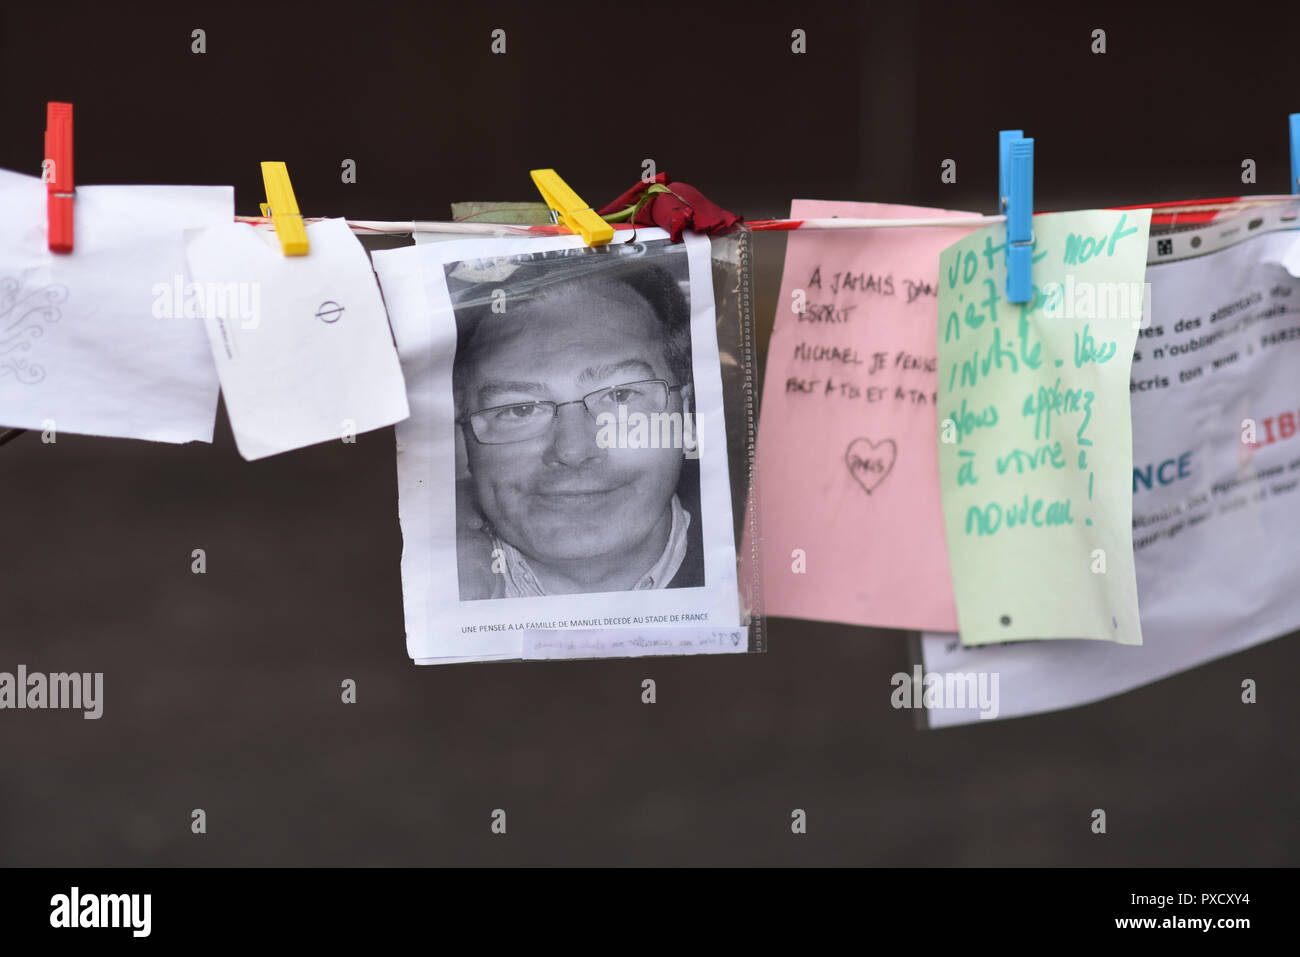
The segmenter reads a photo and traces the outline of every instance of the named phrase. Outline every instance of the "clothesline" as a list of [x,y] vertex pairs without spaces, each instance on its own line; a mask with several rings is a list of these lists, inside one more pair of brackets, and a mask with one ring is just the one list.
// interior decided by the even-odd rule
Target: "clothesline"
[[[924,226],[980,226],[1005,222],[1005,215],[940,218],[874,219],[822,218],[798,220],[762,220],[748,221],[742,224],[756,231],[807,229],[846,229]],[[570,233],[567,228],[551,224],[523,225],[497,224],[476,222],[432,221],[392,222],[360,220],[347,220],[354,232],[393,234],[423,232],[464,233],[470,235],[494,234],[503,231],[515,232],[524,235],[557,235]],[[236,216],[237,221],[258,224],[270,223],[266,218]],[[615,229],[631,229],[627,224],[615,224]]]
[[[801,229],[853,229],[982,226],[1005,222],[1007,217],[1000,215],[911,218],[853,218],[831,217],[799,219],[765,219],[746,221],[742,224],[755,231],[789,231]],[[562,235],[571,232],[567,228],[551,224],[528,225],[457,221],[384,221],[347,219],[348,224],[354,233],[403,235],[419,232],[457,233],[467,235],[498,235],[503,232],[525,235]],[[1300,197],[1288,194],[1270,194],[1247,197],[1233,197],[1181,203],[1170,203],[1117,208],[1151,208],[1158,211],[1161,218],[1171,217],[1174,223],[1180,214],[1204,214],[1226,209],[1235,210],[1300,202]],[[269,225],[272,221],[266,217],[235,216],[236,221],[257,225]],[[303,217],[306,223],[316,222],[327,217]],[[625,224],[616,224],[616,228],[633,228]]]
[[[527,236],[570,234],[570,229],[552,224],[529,225],[447,221],[376,221],[347,219],[348,224],[354,233],[403,235],[421,232],[455,233],[469,235],[497,235],[504,232]],[[744,222],[745,226],[757,231],[808,229],[853,229],[943,225],[977,227],[1006,221],[1001,215],[941,218],[891,219],[843,219],[835,218],[796,220],[760,220]],[[256,225],[271,225],[271,220],[266,217],[236,216],[236,221]],[[305,224],[317,222],[325,217],[304,217]],[[615,224],[616,229],[634,228],[625,224]]]
[[[801,219],[766,219],[746,221],[742,224],[755,231],[789,231],[803,229],[853,229],[981,226],[1004,222],[1007,217],[1000,215],[978,215],[929,218],[902,218],[898,219],[829,217]],[[467,235],[499,235],[503,232],[527,236],[568,234],[570,229],[552,224],[528,225],[448,221],[383,221],[350,219],[346,222],[354,233],[377,235],[401,235],[419,232],[457,233]],[[1226,209],[1237,210],[1300,203],[1300,196],[1288,194],[1269,194],[1245,197],[1229,197],[1177,203],[1165,203],[1117,208],[1152,208],[1169,225],[1177,225],[1178,215],[1193,214],[1196,221],[1204,221],[1205,215]],[[24,433],[24,429],[0,429],[0,447]],[[268,217],[235,216],[235,221],[258,225],[271,225]],[[304,223],[317,222],[329,217],[304,217]],[[616,228],[633,228],[625,224],[616,224]]]

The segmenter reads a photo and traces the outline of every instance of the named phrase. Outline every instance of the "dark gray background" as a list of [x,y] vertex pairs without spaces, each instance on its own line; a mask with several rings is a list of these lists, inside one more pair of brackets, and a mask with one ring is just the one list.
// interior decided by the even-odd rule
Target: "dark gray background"
[[[62,435],[53,446],[30,434],[0,449],[0,669],[104,671],[105,716],[95,723],[70,712],[0,711],[0,864],[44,864],[1295,864],[1299,858],[1295,635],[1106,702],[1066,712],[929,734],[889,707],[889,675],[909,667],[905,634],[775,619],[763,657],[413,667],[404,652],[392,429],[247,464],[237,456],[223,414],[215,445],[180,447]],[[1300,109],[1295,12],[1283,6],[1232,20],[1163,7],[1149,11],[901,8],[890,4],[511,4],[492,2],[397,11],[381,5],[256,8],[176,4],[142,12],[115,6],[8,5],[0,15],[0,167],[39,172],[45,100],[76,103],[78,182],[235,183],[239,213],[256,213],[262,159],[286,160],[305,214],[444,219],[452,200],[534,198],[527,170],[552,165],[591,203],[603,203],[637,180],[644,157],[750,218],[786,213],[790,197],[877,200],[993,211],[996,130],[1020,126],[1036,138],[1037,207],[1043,210],[1287,190],[1286,113]],[[771,323],[784,242],[759,237],[758,316]],[[489,32],[507,29],[508,55],[489,55]],[[508,810],[508,835],[489,834],[491,809]],[[1259,185],[1240,185],[1241,159],[1258,161]],[[1259,704],[1239,703],[1243,677],[1259,681]],[[1092,28],[1108,30],[1108,54],[1088,53]],[[1106,808],[1110,833],[1091,835],[1089,812]],[[808,811],[808,835],[790,834],[791,808]],[[808,30],[808,54],[788,52],[793,27]],[[940,161],[958,160],[958,184],[939,183]],[[190,810],[207,810],[208,834],[190,834]],[[358,704],[339,703],[342,679],[358,681]],[[642,678],[657,679],[658,704],[640,703]],[[207,30],[208,53],[190,54],[192,28]],[[194,547],[207,549],[208,574],[190,574]],[[358,183],[339,183],[342,159],[357,160]]]

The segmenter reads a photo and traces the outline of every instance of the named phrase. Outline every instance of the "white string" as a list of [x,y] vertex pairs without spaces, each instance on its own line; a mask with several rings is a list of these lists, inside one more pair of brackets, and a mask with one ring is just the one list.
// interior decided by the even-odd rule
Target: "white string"
[[838,217],[777,221],[771,222],[799,222],[798,229],[864,229],[938,226],[943,227],[979,226],[1005,222],[1007,218],[1003,215],[986,216],[947,217],[860,219]]
[[[1004,215],[976,216],[933,217],[900,219],[823,217],[798,220],[759,220],[752,224],[758,226],[760,231],[781,231],[782,225],[792,229],[816,229],[821,230],[931,227],[975,227],[1006,222]],[[472,235],[499,235],[503,234],[536,235],[531,226],[477,222],[345,220],[354,232],[368,234],[410,234],[416,232],[433,232]],[[1300,197],[1287,193],[1243,197],[1234,201],[1219,203],[1200,203],[1153,208],[1155,215],[1176,215],[1300,203]],[[269,218],[237,216],[235,220],[258,225],[270,224]],[[319,222],[324,217],[304,218],[305,223]]]

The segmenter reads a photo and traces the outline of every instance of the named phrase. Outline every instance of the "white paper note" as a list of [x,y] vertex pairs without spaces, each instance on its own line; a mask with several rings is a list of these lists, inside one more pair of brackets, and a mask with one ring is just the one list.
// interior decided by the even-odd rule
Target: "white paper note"
[[[1237,214],[1191,231],[1153,239],[1147,274],[1151,310],[1140,331],[1130,381],[1133,424],[1133,542],[1144,645],[1127,647],[1084,641],[1031,641],[996,647],[962,647],[955,635],[925,634],[922,642],[925,671],[934,674],[999,675],[999,716],[1010,717],[1075,706],[1115,695],[1300,628],[1300,419],[1300,283],[1285,265],[1296,244],[1294,231],[1264,232],[1285,225],[1278,210]],[[929,723],[935,727],[978,721],[977,709],[949,707],[928,710]],[[1193,258],[1161,263],[1161,258],[1181,253]]]
[[187,278],[182,231],[230,222],[234,215],[232,187],[150,186],[85,186],[76,190],[74,252],[54,254],[47,249],[46,189],[40,179],[0,170],[0,403],[0,425],[177,443],[212,440],[219,384],[201,318],[183,308]]
[[245,459],[252,460],[326,441],[338,441],[400,421],[409,415],[403,378],[376,280],[366,253],[343,219],[330,219],[307,226],[310,254],[285,257],[274,232],[232,222],[187,235],[186,248],[237,446]]

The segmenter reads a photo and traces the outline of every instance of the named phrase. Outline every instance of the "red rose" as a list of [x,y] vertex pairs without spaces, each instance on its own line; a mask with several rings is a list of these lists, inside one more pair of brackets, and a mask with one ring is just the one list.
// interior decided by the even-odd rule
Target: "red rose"
[[609,222],[631,221],[636,226],[657,226],[669,231],[673,243],[681,242],[681,233],[685,229],[711,234],[729,229],[741,220],[739,216],[716,205],[695,188],[680,182],[672,182],[666,173],[658,173],[651,183],[640,182],[597,212]]

